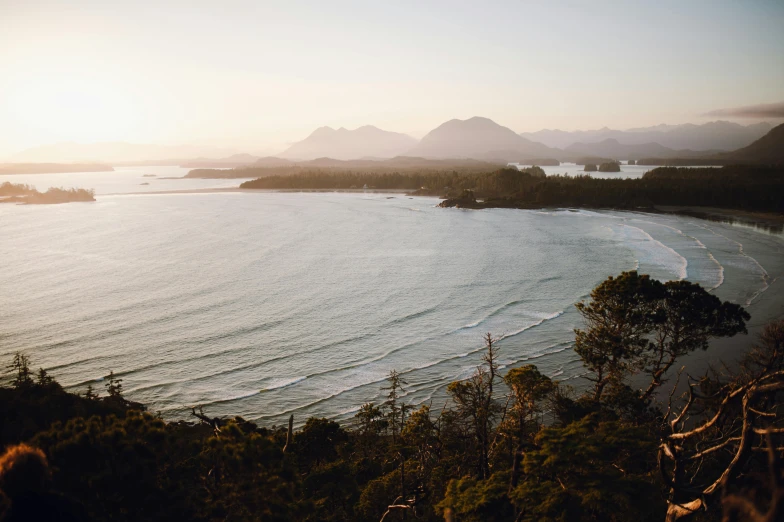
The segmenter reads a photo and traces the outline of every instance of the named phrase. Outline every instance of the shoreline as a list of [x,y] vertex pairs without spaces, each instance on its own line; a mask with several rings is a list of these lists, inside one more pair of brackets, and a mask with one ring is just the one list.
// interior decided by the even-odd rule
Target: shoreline
[[[678,365],[686,365],[688,371],[694,376],[702,375],[713,365],[719,367],[723,364],[730,368],[736,368],[738,358],[749,350],[763,326],[773,319],[784,317],[784,295],[781,291],[781,282],[772,278],[777,274],[771,274],[770,288],[748,306],[744,306],[753,314],[748,326],[749,335],[738,335],[729,339],[720,339],[712,341],[707,352],[699,351],[683,358]],[[385,195],[396,195],[400,201],[418,196],[409,192],[396,189],[313,189],[309,190],[281,189],[242,189],[238,187],[225,187],[223,188],[209,188],[109,194],[108,197],[150,195],[200,194],[283,193],[347,193],[378,194],[369,198],[330,198],[336,202],[340,200],[346,201],[362,199],[383,200]],[[656,214],[667,215],[684,215],[692,219],[708,219],[704,216],[715,216],[718,221],[729,221],[733,218],[754,224],[764,221],[775,224],[784,221],[784,216],[698,207],[661,207],[632,210],[628,209],[601,209],[626,212],[631,216],[647,212],[652,219]],[[266,201],[275,201],[274,197],[244,198],[243,205],[264,205]],[[576,378],[568,383],[581,390],[590,385],[584,379]],[[433,207],[439,200],[434,197],[426,202],[419,200],[421,204]],[[573,342],[573,335],[563,339]],[[782,237],[777,235],[776,243],[780,243]],[[543,207],[550,209],[556,208],[568,210],[560,207]],[[115,199],[113,204],[121,203]],[[459,213],[466,217],[470,214]],[[104,196],[97,196],[98,201]],[[432,209],[436,212],[442,209]],[[759,234],[765,233],[760,229]]]
[[[764,229],[770,232],[779,233],[784,232],[784,214],[751,211],[713,207],[656,205],[651,207],[633,209],[629,208],[594,207],[556,207],[546,206],[527,208],[517,208],[521,210],[585,209],[590,210],[603,210],[625,212],[660,213],[666,215],[677,215],[717,222],[744,224]],[[445,201],[444,197],[418,194],[418,190],[402,189],[251,189],[236,187],[220,188],[184,189],[138,192],[101,194],[96,196],[104,197],[155,195],[200,194],[221,193],[354,193],[403,194],[407,196],[422,197],[433,197]],[[502,207],[484,207],[480,209],[498,208]]]
[[671,214],[684,216],[711,221],[729,223],[731,224],[736,222],[768,230],[768,231],[780,233],[784,230],[784,214],[778,214],[766,212],[759,212],[711,207],[689,206],[667,206],[662,205],[654,207],[654,210],[666,214]]
[[122,193],[99,194],[98,197],[106,197],[152,195],[205,194],[214,193],[371,193],[415,195],[416,191],[405,189],[250,189],[235,187],[228,187],[224,188],[185,189]]

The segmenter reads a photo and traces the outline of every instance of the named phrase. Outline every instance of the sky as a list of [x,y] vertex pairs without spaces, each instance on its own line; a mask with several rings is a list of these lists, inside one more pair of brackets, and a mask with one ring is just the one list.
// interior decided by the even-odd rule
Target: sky
[[754,124],[765,116],[734,113],[731,108],[784,102],[784,0],[542,1],[299,1],[242,1],[0,0],[0,158],[31,146],[64,141],[215,145],[254,153],[279,151],[321,126],[355,128],[366,124],[419,137],[448,119],[485,116],[518,132],[551,129],[625,128],[727,119]]

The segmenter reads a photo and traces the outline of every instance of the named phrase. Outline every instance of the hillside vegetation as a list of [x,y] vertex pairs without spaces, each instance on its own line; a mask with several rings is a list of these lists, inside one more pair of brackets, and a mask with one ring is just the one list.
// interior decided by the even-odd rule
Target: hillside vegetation
[[678,367],[684,354],[708,348],[710,339],[745,333],[749,316],[740,306],[725,302],[687,281],[661,283],[632,271],[610,278],[592,291],[589,302],[577,304],[585,325],[576,332],[574,350],[584,363],[588,388],[581,394],[545,375],[532,364],[501,370],[502,351],[490,333],[485,336],[485,350],[472,376],[449,384],[447,403],[415,405],[405,402],[406,374],[390,371],[383,404],[362,404],[351,422],[343,425],[325,418],[308,418],[300,428],[262,426],[239,417],[214,417],[197,406],[191,410],[193,422],[167,422],[124,397],[121,378],[108,374],[101,397],[90,385],[79,395],[65,391],[44,369],[35,372],[24,354],[13,357],[9,386],[0,389],[0,445],[10,448],[0,459],[0,510],[6,510],[3,520],[182,521],[377,521],[381,520],[464,521],[659,521],[686,518],[713,522],[742,508],[777,521],[783,505],[770,502],[782,494],[779,484],[766,479],[783,446],[781,394],[784,386],[784,321],[771,324],[735,370],[692,377]]
[[[660,167],[648,172],[640,179],[600,179],[587,176],[549,176],[545,178],[534,178],[508,170],[484,175],[477,180],[465,179],[460,188],[472,191],[476,200],[473,205],[462,204],[463,207],[482,208],[499,207],[516,208],[569,207],[629,209],[652,209],[658,206],[702,206],[751,211],[784,213],[784,167],[730,166],[722,168],[690,168]],[[454,193],[450,193],[442,206],[453,206]],[[487,181],[505,179],[504,183],[487,183]]]

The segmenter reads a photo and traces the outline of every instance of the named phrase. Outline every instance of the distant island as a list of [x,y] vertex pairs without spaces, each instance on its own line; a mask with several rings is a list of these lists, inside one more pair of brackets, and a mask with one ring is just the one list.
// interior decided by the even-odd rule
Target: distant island
[[0,175],[29,174],[69,173],[78,172],[111,172],[115,170],[110,165],[90,163],[81,164],[75,163],[8,163],[4,164],[0,164]]
[[635,210],[644,209],[655,210],[657,206],[696,206],[757,212],[784,213],[784,167],[741,165],[719,168],[690,168],[660,167],[652,170],[639,179],[604,179],[587,176],[546,176],[541,167],[517,168],[478,169],[462,171],[411,170],[407,172],[361,171],[330,169],[315,169],[286,174],[272,174],[242,183],[240,189],[293,190],[350,190],[355,189],[398,190],[418,195],[444,198],[441,207],[482,208],[520,208],[525,209],[578,207]]
[[23,184],[13,184],[9,182],[4,182],[0,187],[0,203],[48,204],[55,204],[73,202],[91,202],[95,201],[93,190],[77,188],[66,189],[62,188],[50,188],[45,192],[40,192],[29,185]]
[[598,169],[599,172],[620,172],[621,170],[619,162],[614,161],[609,162],[605,162],[601,164]]

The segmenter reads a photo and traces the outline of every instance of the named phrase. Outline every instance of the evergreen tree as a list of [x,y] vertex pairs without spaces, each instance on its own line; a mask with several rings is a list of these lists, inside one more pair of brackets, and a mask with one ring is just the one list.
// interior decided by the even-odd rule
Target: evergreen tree
[[34,381],[33,381],[29,363],[29,357],[18,352],[14,356],[13,362],[9,367],[13,371],[15,375],[12,381],[12,386],[17,389],[22,388],[26,388],[33,385]]
[[122,398],[122,379],[116,378],[114,375],[113,371],[111,371],[107,379],[105,386],[107,390],[108,394],[110,398]]

